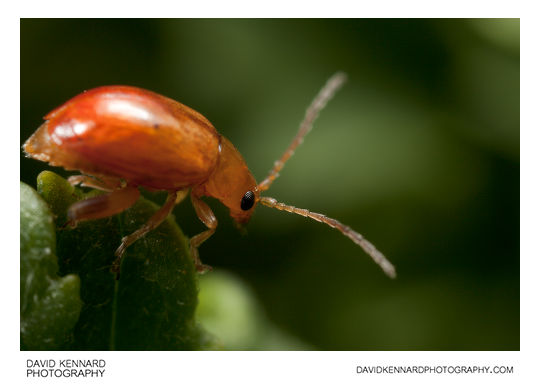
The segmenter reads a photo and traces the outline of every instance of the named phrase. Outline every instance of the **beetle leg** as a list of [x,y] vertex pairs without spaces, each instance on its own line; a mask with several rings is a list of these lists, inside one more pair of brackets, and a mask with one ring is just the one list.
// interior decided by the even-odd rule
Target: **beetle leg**
[[182,191],[169,192],[166,202],[141,228],[129,235],[122,238],[121,244],[115,252],[116,259],[113,264],[112,271],[117,273],[117,279],[119,271],[121,259],[127,247],[160,225],[168,216],[177,202],[187,195],[187,189]]
[[194,236],[190,240],[190,250],[197,270],[202,273],[212,269],[208,266],[201,263],[198,253],[198,247],[214,233],[217,227],[218,222],[214,214],[209,206],[192,192],[191,195],[191,200],[198,217],[208,228],[208,230]]
[[67,178],[68,182],[72,185],[79,185],[84,187],[88,187],[108,192],[110,192],[123,186],[123,181],[117,178],[107,178],[101,177],[99,178],[91,176],[85,175],[74,175]]
[[71,205],[68,210],[68,218],[70,226],[75,226],[80,221],[96,219],[108,217],[119,213],[131,207],[138,199],[140,194],[138,189],[134,187],[125,187],[127,188],[118,189],[107,194],[105,194],[79,201]]

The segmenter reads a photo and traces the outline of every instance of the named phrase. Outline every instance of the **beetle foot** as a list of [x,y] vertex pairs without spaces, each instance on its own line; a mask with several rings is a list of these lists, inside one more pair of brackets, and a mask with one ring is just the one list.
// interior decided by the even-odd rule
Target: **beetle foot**
[[122,259],[122,257],[127,247],[125,240],[125,236],[122,240],[122,242],[118,248],[115,252],[115,259],[111,267],[111,272],[115,274],[116,274],[116,280],[119,280],[120,274],[120,267]]
[[121,259],[116,259],[113,263],[110,269],[111,273],[115,274],[115,279],[118,280],[119,280],[120,276],[120,265]]
[[204,274],[212,270],[212,268],[211,266],[200,263],[196,263],[195,265],[196,269],[199,274]]
[[212,267],[208,265],[203,264],[200,259],[199,257],[198,248],[192,245],[190,245],[190,252],[194,262],[195,266],[196,269],[198,273],[203,274],[207,272],[212,270]]
[[59,230],[64,230],[69,228],[70,229],[75,229],[77,226],[77,221],[75,220],[67,220],[64,224],[58,227]]

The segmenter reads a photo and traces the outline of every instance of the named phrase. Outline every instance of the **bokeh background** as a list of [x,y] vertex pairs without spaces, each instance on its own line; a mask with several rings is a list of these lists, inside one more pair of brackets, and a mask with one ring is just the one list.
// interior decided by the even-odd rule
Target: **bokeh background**
[[[397,267],[398,278],[390,281],[360,249],[335,230],[303,218],[259,206],[244,235],[235,228],[225,208],[215,201],[209,201],[220,222],[217,233],[200,248],[201,258],[216,269],[201,280],[201,319],[233,349],[412,350],[519,350],[519,20],[195,20],[22,20],[21,25],[21,144],[40,125],[43,115],[79,92],[99,85],[124,84],[147,88],[180,101],[203,113],[239,149],[257,180],[261,180],[295,134],[307,106],[328,77],[339,69],[349,74],[349,82],[326,107],[312,131],[267,194],[282,201],[336,218],[362,233],[382,250]],[[178,224],[190,237],[204,229],[187,202],[174,209]],[[49,167],[21,155],[21,180],[35,187],[36,174]],[[150,198],[162,202],[163,194],[147,194]]]

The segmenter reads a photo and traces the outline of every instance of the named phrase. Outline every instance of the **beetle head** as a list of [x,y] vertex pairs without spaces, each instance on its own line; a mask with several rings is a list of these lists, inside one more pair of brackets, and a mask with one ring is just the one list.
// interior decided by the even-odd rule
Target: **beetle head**
[[222,136],[220,146],[220,155],[216,168],[207,181],[199,187],[203,190],[202,194],[219,199],[223,204],[229,208],[231,217],[239,224],[246,224],[249,220],[253,212],[259,197],[259,193],[256,182],[241,155],[229,140]]

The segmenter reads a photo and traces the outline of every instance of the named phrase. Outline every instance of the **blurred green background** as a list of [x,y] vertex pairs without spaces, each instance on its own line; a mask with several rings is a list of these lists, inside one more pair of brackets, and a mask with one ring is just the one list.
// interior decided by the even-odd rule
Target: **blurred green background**
[[[245,236],[235,229],[226,209],[214,200],[210,202],[220,222],[217,233],[199,248],[202,260],[216,268],[217,288],[223,272],[235,281],[233,290],[244,290],[269,329],[258,329],[264,335],[278,332],[281,336],[268,343],[245,340],[230,345],[239,349],[405,350],[519,350],[519,20],[105,20],[21,20],[21,25],[21,144],[38,127],[46,113],[83,90],[106,84],[134,85],[162,93],[201,112],[239,149],[257,180],[261,180],[295,134],[307,106],[328,77],[339,69],[349,74],[349,82],[326,107],[312,131],[267,194],[278,200],[333,217],[353,227],[373,242],[397,266],[398,278],[390,281],[360,249],[335,230],[303,218],[259,206]],[[178,223],[190,237],[204,229],[187,201],[174,209]],[[233,316],[243,307],[233,302],[240,295],[230,294],[213,320],[228,319],[233,327],[247,327]],[[48,166],[21,156],[21,180],[34,186],[37,174]],[[213,289],[225,295],[226,289],[216,289],[211,272],[201,282],[201,305],[207,313],[213,307],[207,293]],[[148,196],[162,202],[163,193]]]

